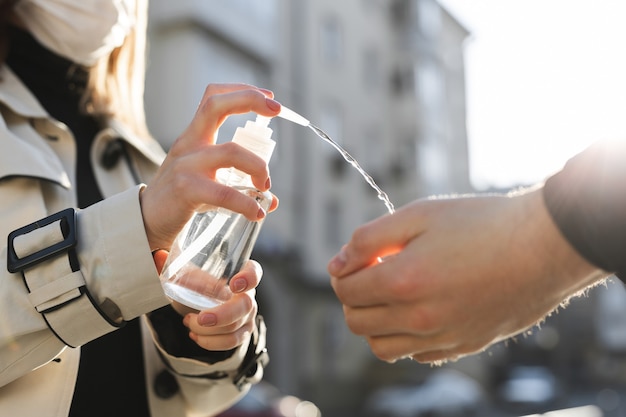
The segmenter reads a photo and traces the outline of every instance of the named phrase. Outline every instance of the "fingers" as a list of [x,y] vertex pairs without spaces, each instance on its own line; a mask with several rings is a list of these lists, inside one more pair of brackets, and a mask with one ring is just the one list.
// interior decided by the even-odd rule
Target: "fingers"
[[249,260],[243,267],[231,280],[229,284],[230,288],[233,293],[241,293],[257,287],[261,280],[263,273],[261,265],[257,262],[253,260]]
[[270,98],[273,98],[274,96],[272,91],[245,83],[212,83],[207,86],[205,92],[204,97],[219,94],[223,94],[239,90],[255,89],[261,92]]
[[221,351],[233,349],[246,343],[249,339],[254,330],[255,325],[253,320],[251,320],[246,322],[241,326],[233,331],[219,334],[206,334],[203,332],[196,332],[190,331],[189,337],[201,347],[207,350],[214,351]]
[[182,142],[193,142],[199,139],[203,142],[215,143],[214,134],[229,114],[241,114],[252,112],[269,117],[277,116],[281,108],[280,104],[272,99],[272,94],[267,90],[244,84],[213,84],[208,86],[192,121],[185,134],[180,138]]
[[235,189],[215,180],[217,171],[221,168],[234,167],[249,174],[256,188],[265,192],[271,184],[267,163],[251,152],[232,142],[228,142],[189,154],[169,162],[168,169],[172,179],[172,188],[176,190],[180,197],[185,197],[189,204],[191,209],[201,211],[217,206],[241,213],[251,220],[257,220],[264,217],[266,213],[255,200]]
[[378,306],[363,308],[356,308],[344,307],[344,313],[347,325],[354,334],[362,336],[370,336],[374,337],[387,336],[403,333],[424,336],[432,336],[441,332],[442,327],[438,321],[437,317],[431,309],[424,308],[418,309],[414,306],[410,304],[400,304],[388,306]]
[[378,259],[397,253],[402,250],[406,243],[417,236],[420,231],[419,211],[415,209],[410,210],[410,205],[399,210],[392,215],[385,215],[356,229],[350,241],[328,264],[328,270],[331,276],[341,277],[360,269],[377,263]]
[[167,259],[169,253],[165,250],[159,249],[160,250],[155,250],[153,253],[153,258],[157,272],[158,273],[160,274]]
[[260,282],[263,272],[259,262],[251,260],[231,279],[230,288],[235,294],[229,301],[211,309],[186,315],[183,322],[190,330],[189,336],[200,346],[208,350],[228,350],[245,343],[254,329],[254,322],[258,309],[255,297],[255,289]]
[[272,201],[268,210],[268,212],[272,212],[276,210],[277,209],[279,205],[279,201],[278,197],[272,194]]
[[331,276],[331,285],[336,295],[343,305],[350,307],[368,307],[382,305],[390,306],[408,303],[416,303],[437,289],[434,285],[428,285],[428,275],[421,273],[422,264],[419,259],[418,250],[412,248],[419,246],[420,242],[414,241],[410,243],[412,251],[405,250],[382,260],[371,266],[342,277]]
[[[139,195],[147,237],[151,248],[169,248],[176,235],[194,213],[216,207],[223,207],[242,214],[251,221],[262,219],[267,213],[254,199],[218,182],[216,176],[219,169],[233,167],[250,175],[254,186],[261,191],[268,191],[271,185],[267,163],[250,151],[232,142],[215,145],[215,136],[219,127],[230,114],[253,112],[269,117],[276,116],[280,111],[281,105],[272,99],[273,95],[270,91],[244,84],[213,84],[208,86],[192,122],[171,147],[162,165]],[[276,200],[268,211],[275,209],[277,205]]]
[[381,336],[369,337],[366,339],[371,349],[375,356],[384,361],[392,363],[402,359],[410,358],[421,363],[434,363],[448,361],[454,361],[464,356],[477,353],[482,350],[474,346],[462,342],[456,343],[446,334],[442,334],[435,336],[425,336],[405,334],[399,334],[387,336]]
[[373,354],[381,360],[392,363],[405,358],[422,353],[419,347],[421,341],[419,337],[405,334],[397,334],[397,335],[378,337],[371,337],[367,338],[367,341]]
[[248,220],[255,221],[262,219],[266,216],[266,212],[260,204],[252,198],[243,194],[234,188],[215,182],[210,182],[200,185],[194,197],[198,199],[195,211],[202,212],[215,207],[222,207],[231,211],[243,214]]
[[252,152],[236,143],[230,142],[201,148],[193,149],[193,151],[181,156],[173,161],[168,161],[171,170],[182,173],[190,172],[195,173],[202,174],[202,179],[216,179],[216,174],[219,169],[233,167],[250,175],[256,188],[262,191],[268,190],[271,185],[267,163],[261,158]]
[[221,168],[228,168],[233,167],[250,175],[256,188],[262,191],[268,190],[272,184],[269,175],[269,170],[266,161],[249,150],[236,143],[230,142],[229,142],[205,148],[202,152],[195,152],[185,159],[194,162],[194,165],[188,168],[195,168],[208,174],[211,178],[215,178],[217,170]]
[[217,307],[194,314],[188,314],[182,322],[190,329],[190,338],[207,350],[224,350],[231,349],[240,345],[246,340],[254,329],[254,319],[258,310],[257,304],[254,298],[254,291],[250,291],[235,295],[231,300]]

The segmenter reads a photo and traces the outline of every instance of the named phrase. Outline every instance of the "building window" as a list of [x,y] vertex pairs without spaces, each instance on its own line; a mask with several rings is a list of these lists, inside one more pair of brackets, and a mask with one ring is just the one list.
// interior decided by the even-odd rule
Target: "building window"
[[424,182],[425,187],[428,193],[437,193],[446,190],[449,183],[448,158],[444,148],[439,144],[435,138],[431,138],[419,144],[417,159],[417,164]]
[[341,233],[342,228],[341,215],[341,208],[339,203],[333,199],[332,201],[328,202],[326,207],[325,232],[325,240],[330,247],[339,246],[343,243]]
[[416,75],[413,66],[403,65],[398,65],[394,70],[391,75],[391,89],[393,94],[401,96],[404,95],[410,95],[414,93],[415,87],[415,79]]
[[362,136],[363,140],[360,145],[363,149],[361,153],[364,156],[363,163],[365,170],[372,169],[382,171],[387,162],[384,139],[378,124],[372,124],[362,131]]
[[343,36],[341,26],[339,20],[335,18],[326,18],[322,23],[320,30],[320,41],[321,55],[324,62],[331,63],[337,63],[341,61],[343,54]]
[[379,56],[378,51],[372,48],[369,48],[365,50],[363,57],[363,75],[365,87],[366,88],[378,87],[380,85],[380,81],[382,72],[380,64],[381,60]]
[[235,13],[239,13],[243,15],[251,16],[258,21],[271,24],[277,20],[278,8],[277,0],[263,0],[262,2],[247,0],[230,0],[224,3],[225,6],[233,8]]
[[[322,129],[333,141],[341,147],[344,147],[343,122],[343,113],[340,105],[335,102],[327,102],[320,114],[320,124],[317,126]],[[331,175],[335,177],[340,177],[345,172],[346,164],[341,154],[330,144],[325,142],[320,145],[323,146],[323,154],[325,155]]]
[[394,26],[399,25],[403,25],[407,24],[410,20],[411,5],[409,0],[396,0],[391,3],[390,8],[392,20]]
[[444,92],[444,82],[441,70],[433,64],[428,62],[416,67],[416,71],[415,75],[417,79],[416,84],[417,92],[420,98],[423,103],[428,103],[431,108],[438,108],[441,104]]
[[441,32],[441,6],[434,0],[422,0],[417,3],[418,24],[421,32],[426,38],[433,39]]
[[[337,102],[331,101],[325,103],[320,112],[320,119],[318,127],[328,134],[332,140],[341,145],[343,144],[343,112],[341,107]],[[329,152],[336,153],[335,152],[330,145],[326,144]]]

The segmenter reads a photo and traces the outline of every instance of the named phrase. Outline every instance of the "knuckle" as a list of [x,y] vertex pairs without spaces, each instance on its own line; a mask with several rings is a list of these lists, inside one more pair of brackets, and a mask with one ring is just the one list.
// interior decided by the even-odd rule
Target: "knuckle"
[[208,103],[213,101],[214,103],[214,97],[220,92],[220,88],[219,84],[214,83],[210,83],[206,85],[206,86],[203,93],[203,97],[201,103],[202,107],[203,106]]
[[191,185],[195,182],[192,177],[188,172],[184,171],[179,168],[176,168],[172,179],[172,183],[175,190],[179,190],[184,191],[194,187]]
[[353,233],[351,240],[352,246],[353,244],[355,251],[359,251],[363,248],[369,246],[370,236],[368,229],[364,226],[359,226]]
[[171,172],[170,178],[167,180],[170,188],[180,197],[184,199],[186,195],[187,196],[192,195],[195,191],[196,184],[196,180],[195,176],[191,173],[179,167],[175,167]]
[[415,298],[415,294],[418,293],[419,288],[414,278],[405,271],[400,270],[397,275],[390,279],[388,288],[390,293],[394,300],[405,302],[411,301]]
[[432,314],[428,310],[424,308],[414,309],[408,318],[408,325],[410,329],[414,332],[419,333],[430,333],[437,328],[436,321]]
[[232,348],[242,345],[245,342],[247,338],[253,331],[253,323],[249,321],[242,326],[238,329],[229,335],[227,339],[231,349]]
[[217,84],[213,83],[209,83],[205,88],[204,95],[206,96],[210,96],[214,94],[218,86]]
[[242,297],[242,306],[243,310],[246,314],[255,313],[257,313],[256,312],[258,308],[257,303],[254,297],[251,295],[246,294],[246,296]]
[[261,264],[257,261],[253,260],[249,260],[247,264],[247,265],[250,269],[255,275],[259,281],[262,277],[264,272]]
[[227,186],[220,185],[216,187],[213,191],[212,196],[214,205],[221,206],[225,206],[226,202],[230,200],[236,191]]
[[229,142],[225,142],[218,145],[216,146],[218,147],[228,155],[233,154],[240,153],[243,148],[242,146],[234,142],[230,141]]
[[209,87],[205,88],[204,98],[201,103],[199,107],[200,113],[205,114],[203,115],[211,114],[216,107],[216,98],[217,96],[208,91]]

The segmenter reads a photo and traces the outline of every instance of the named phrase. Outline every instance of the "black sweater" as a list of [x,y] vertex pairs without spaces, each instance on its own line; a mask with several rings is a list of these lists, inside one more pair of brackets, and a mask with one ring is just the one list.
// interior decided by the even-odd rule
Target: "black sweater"
[[615,273],[621,280],[626,280],[626,139],[598,142],[568,161],[564,169],[547,180],[543,193],[549,212],[564,236],[583,257],[593,264],[608,272]]

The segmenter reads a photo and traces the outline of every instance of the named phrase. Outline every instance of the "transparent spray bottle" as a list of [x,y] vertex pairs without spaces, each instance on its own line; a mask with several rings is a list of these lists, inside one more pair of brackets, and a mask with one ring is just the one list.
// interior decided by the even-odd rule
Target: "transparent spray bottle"
[[[219,207],[207,211],[195,214],[185,226],[174,241],[160,277],[166,295],[170,298],[175,309],[182,314],[207,309],[227,301],[233,295],[229,287],[230,280],[249,259],[263,221],[250,221],[241,214]],[[275,143],[271,138],[272,130],[268,126],[270,119],[262,116],[257,116],[256,120],[246,122],[245,126],[237,128],[232,140],[269,162]],[[267,211],[272,203],[272,193],[258,191],[254,186],[249,175],[234,168],[219,169],[215,176],[219,182],[232,187],[253,198]]]

